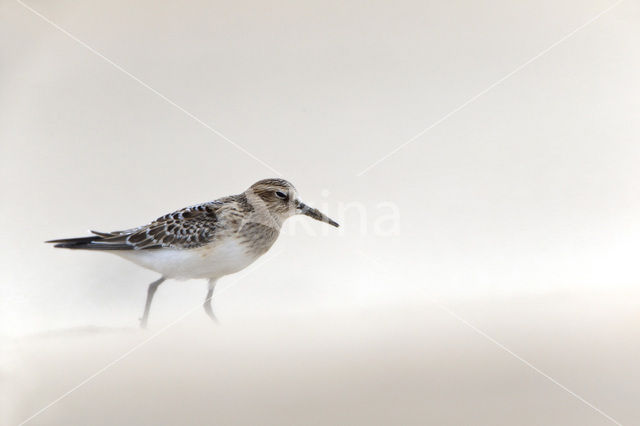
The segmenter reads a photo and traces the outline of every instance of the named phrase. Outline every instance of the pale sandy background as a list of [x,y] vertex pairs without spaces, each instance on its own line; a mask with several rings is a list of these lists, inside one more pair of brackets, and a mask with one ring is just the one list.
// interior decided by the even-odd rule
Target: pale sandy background
[[[147,333],[136,328],[148,283],[157,276],[107,254],[59,251],[41,243],[44,239],[81,235],[88,229],[111,230],[138,225],[180,207],[237,192],[274,173],[14,0],[1,0],[0,7],[0,215],[2,234],[0,298],[0,422],[19,424],[97,372],[103,371],[26,424],[372,424],[595,425],[640,423],[639,333],[640,161],[640,4],[631,0],[619,4],[360,177],[359,172],[611,6],[613,1],[294,2],[26,1],[28,5],[265,162],[294,183],[309,204],[320,206],[343,223],[338,231],[296,217],[269,254],[243,273],[221,281],[214,305],[222,325],[212,329],[201,309],[205,282],[168,282],[158,290]],[[399,208],[399,230],[391,236],[374,232],[385,201]],[[358,202],[366,218],[356,208],[340,213],[341,204]]]

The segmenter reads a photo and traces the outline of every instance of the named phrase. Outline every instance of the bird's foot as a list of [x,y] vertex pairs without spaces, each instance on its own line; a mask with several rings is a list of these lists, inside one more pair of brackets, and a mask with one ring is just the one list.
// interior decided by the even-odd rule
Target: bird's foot
[[144,318],[139,318],[140,324],[140,328],[144,330],[148,329],[147,328],[147,320]]

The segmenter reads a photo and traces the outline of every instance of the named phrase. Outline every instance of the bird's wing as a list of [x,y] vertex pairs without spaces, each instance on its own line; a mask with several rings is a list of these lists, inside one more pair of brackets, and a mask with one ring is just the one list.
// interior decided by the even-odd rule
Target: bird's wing
[[125,243],[135,249],[149,249],[165,247],[180,248],[195,248],[209,243],[214,237],[219,225],[217,211],[220,203],[212,202],[181,209],[172,213],[162,216],[149,224],[139,228],[113,233],[111,237],[104,237],[104,243]]
[[199,247],[212,241],[216,237],[216,232],[220,227],[218,212],[223,203],[216,201],[206,203],[184,208],[159,218],[149,224],[136,228],[121,231],[103,232],[92,231],[96,236],[71,239],[54,240],[49,242],[56,243],[56,247],[82,249],[113,250],[134,250],[168,248],[179,248],[183,249]]

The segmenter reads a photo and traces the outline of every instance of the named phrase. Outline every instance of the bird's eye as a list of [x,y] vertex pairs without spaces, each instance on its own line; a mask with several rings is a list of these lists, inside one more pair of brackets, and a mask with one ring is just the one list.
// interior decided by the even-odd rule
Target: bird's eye
[[278,198],[285,199],[287,198],[286,194],[280,191],[276,191],[275,194]]

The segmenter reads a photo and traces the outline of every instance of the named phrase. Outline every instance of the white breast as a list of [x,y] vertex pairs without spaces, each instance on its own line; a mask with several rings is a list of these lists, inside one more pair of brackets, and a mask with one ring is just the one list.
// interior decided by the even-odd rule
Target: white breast
[[245,246],[240,245],[236,239],[228,238],[215,244],[192,249],[175,249],[169,248],[142,250],[114,251],[114,253],[141,266],[159,273],[168,278],[183,279],[210,278],[216,278],[237,272],[245,268],[258,258],[260,254],[248,253]]

